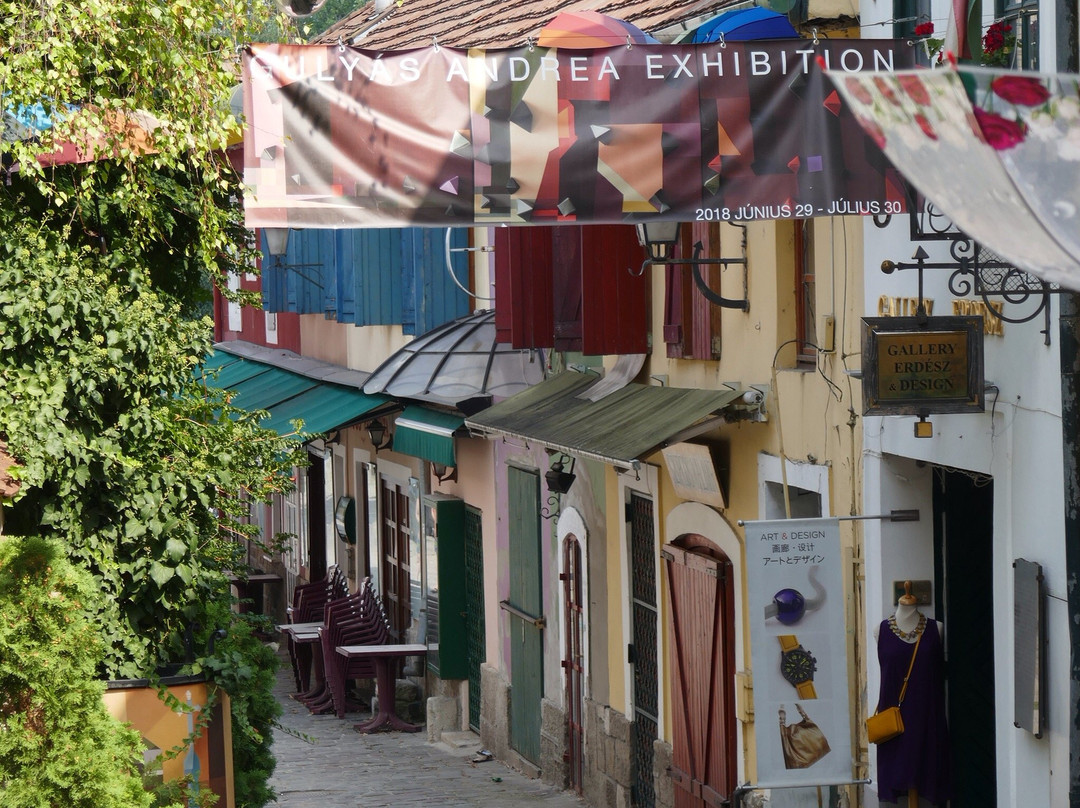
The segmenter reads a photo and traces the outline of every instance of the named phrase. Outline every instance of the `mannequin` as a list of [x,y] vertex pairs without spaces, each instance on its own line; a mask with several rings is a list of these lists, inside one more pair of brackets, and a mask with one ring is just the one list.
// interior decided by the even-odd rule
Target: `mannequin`
[[928,619],[917,609],[917,600],[911,593],[911,582],[906,581],[904,594],[898,600],[895,612],[875,629],[882,675],[878,709],[897,704],[904,679],[910,666],[911,671],[905,698],[900,708],[906,730],[901,736],[877,746],[879,798],[886,802],[896,801],[906,791],[908,808],[917,808],[920,795],[934,803],[944,803],[950,796],[948,743],[945,716],[942,628],[940,622]]

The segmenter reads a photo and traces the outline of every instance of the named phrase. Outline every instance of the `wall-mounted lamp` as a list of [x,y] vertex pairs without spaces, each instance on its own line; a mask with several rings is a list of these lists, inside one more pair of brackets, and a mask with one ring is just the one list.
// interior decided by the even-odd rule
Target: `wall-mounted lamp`
[[457,466],[448,466],[442,463],[432,462],[432,473],[440,482],[457,481]]
[[[744,258],[701,258],[700,254],[704,248],[701,241],[695,242],[693,257],[689,259],[682,258],[678,259],[674,258],[674,250],[679,241],[680,222],[676,221],[652,221],[638,223],[636,227],[639,243],[646,248],[647,256],[636,273],[631,269],[631,274],[642,275],[647,267],[654,265],[691,265],[694,282],[701,294],[714,305],[748,311],[749,307],[747,281],[747,261],[745,257],[745,229],[743,236]],[[743,299],[733,299],[724,297],[711,289],[701,275],[699,268],[703,264],[708,264],[726,266],[731,264],[743,266],[743,283],[744,295]]]
[[680,223],[676,221],[654,221],[638,223],[635,227],[639,243],[646,248],[648,255],[647,263],[668,263],[674,257],[674,250],[679,240]]
[[387,433],[386,425],[380,420],[373,420],[367,424],[367,431],[372,444],[376,452],[390,445],[390,439]]
[[290,232],[290,228],[272,228],[263,228],[266,241],[268,253],[277,260],[281,260],[286,255]]
[[576,478],[574,474],[564,470],[564,464],[560,459],[551,464],[551,466],[544,476],[549,490],[552,494],[563,494],[567,493]]
[[268,253],[273,260],[275,266],[292,270],[299,276],[319,289],[324,289],[320,279],[316,279],[297,270],[304,268],[321,268],[325,266],[322,262],[302,263],[286,263],[285,258],[288,249],[288,245],[291,228],[280,228],[271,227],[262,229],[265,236]]

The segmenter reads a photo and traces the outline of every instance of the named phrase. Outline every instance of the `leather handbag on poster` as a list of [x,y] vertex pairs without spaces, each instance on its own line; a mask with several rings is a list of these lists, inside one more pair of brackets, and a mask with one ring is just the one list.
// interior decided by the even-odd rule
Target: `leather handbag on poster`
[[903,681],[897,706],[889,707],[867,718],[866,723],[869,742],[879,744],[889,741],[903,733],[904,729],[900,708],[905,696],[907,687],[921,638],[920,634],[915,644],[908,670]]
[[782,749],[786,769],[800,769],[809,767],[826,755],[831,749],[824,734],[815,722],[810,719],[800,704],[795,704],[802,720],[790,725],[786,725],[786,712],[781,708],[779,712],[780,733]]

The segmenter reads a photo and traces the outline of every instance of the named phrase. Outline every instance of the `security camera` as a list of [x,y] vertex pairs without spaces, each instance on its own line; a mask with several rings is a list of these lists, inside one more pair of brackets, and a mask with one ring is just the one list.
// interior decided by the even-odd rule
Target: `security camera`
[[760,405],[764,399],[764,395],[761,391],[754,389],[745,391],[742,397],[743,402],[748,405]]

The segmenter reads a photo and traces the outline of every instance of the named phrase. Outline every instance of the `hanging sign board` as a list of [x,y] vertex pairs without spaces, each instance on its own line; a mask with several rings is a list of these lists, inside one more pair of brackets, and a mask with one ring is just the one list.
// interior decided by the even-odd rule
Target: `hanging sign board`
[[839,523],[834,517],[746,522],[745,526],[752,668],[753,672],[758,782],[778,786],[812,785],[847,781],[852,775],[850,708],[848,697],[848,672]]
[[904,181],[849,112],[820,65],[846,72],[895,69],[912,61],[914,48],[900,40],[792,40],[624,46],[591,50],[527,47],[495,50],[430,47],[398,52],[371,52],[340,45],[251,45],[244,54],[246,224],[250,227],[330,228],[580,223],[630,223],[643,220],[718,221],[773,220],[843,214],[895,214],[905,211]]
[[864,415],[927,415],[933,413],[983,412],[983,326],[981,317],[887,317],[883,318],[863,318],[862,352]]

